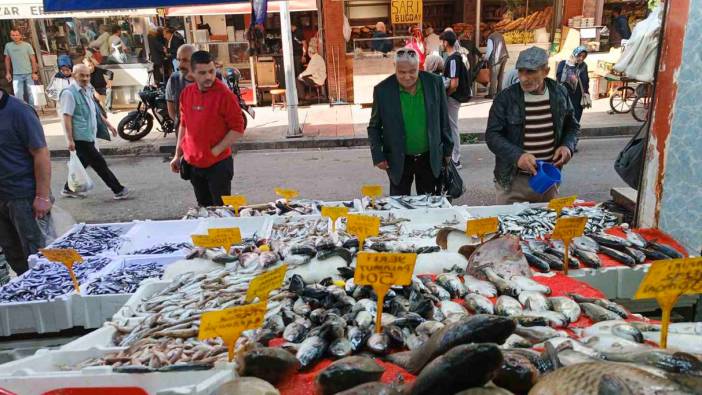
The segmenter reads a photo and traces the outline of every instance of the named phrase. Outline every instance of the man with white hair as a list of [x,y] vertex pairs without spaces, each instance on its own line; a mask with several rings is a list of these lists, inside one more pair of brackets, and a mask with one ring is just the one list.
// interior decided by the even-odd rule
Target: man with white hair
[[172,73],[167,82],[165,93],[167,104],[167,108],[169,115],[174,121],[175,130],[178,130],[180,109],[179,111],[179,98],[181,93],[186,86],[193,82],[192,77],[190,73],[191,69],[191,57],[196,49],[194,45],[190,44],[183,44],[178,48],[176,58],[178,65],[178,71]]
[[[95,137],[107,140],[111,139],[107,130],[112,131],[112,136],[117,136],[117,131],[102,114],[98,107],[94,98],[94,91],[90,83],[91,76],[90,69],[85,64],[81,63],[74,66],[73,75],[74,81],[62,91],[59,98],[60,112],[63,117],[63,125],[69,151],[75,151],[84,167],[92,166],[96,173],[113,192],[115,200],[122,200],[128,198],[129,190],[121,184],[109,168],[104,158],[95,146]],[[76,191],[72,191],[66,182],[61,193],[63,197],[81,197],[84,196]]]
[[439,177],[443,164],[450,160],[453,145],[447,110],[447,100],[441,76],[419,70],[419,57],[416,51],[410,48],[398,49],[395,55],[396,73],[387,78],[375,86],[372,112],[368,129],[373,165],[387,172],[389,178],[391,195],[410,195],[413,181],[418,194],[435,194],[439,192]]

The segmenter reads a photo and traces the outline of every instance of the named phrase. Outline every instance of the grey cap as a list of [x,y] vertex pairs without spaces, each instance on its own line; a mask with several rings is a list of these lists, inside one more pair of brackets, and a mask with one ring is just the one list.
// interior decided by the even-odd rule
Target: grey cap
[[549,58],[547,51],[541,48],[537,47],[531,47],[519,53],[515,68],[520,69],[535,70],[547,65]]

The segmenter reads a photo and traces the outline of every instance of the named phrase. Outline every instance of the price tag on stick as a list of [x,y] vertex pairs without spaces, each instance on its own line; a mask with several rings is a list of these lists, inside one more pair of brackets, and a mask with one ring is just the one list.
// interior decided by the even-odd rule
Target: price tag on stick
[[40,249],[40,252],[50,261],[59,262],[65,265],[68,271],[74,286],[76,293],[80,295],[79,283],[73,269],[74,264],[77,263],[84,262],[82,257],[74,248],[69,248],[67,249]]
[[663,349],[667,347],[667,340],[671,311],[680,295],[702,293],[702,257],[654,261],[647,272],[635,295],[635,299],[655,298],[663,311],[660,345]]
[[261,300],[267,299],[270,292],[281,287],[287,271],[287,265],[285,264],[277,268],[261,274],[256,277],[250,282],[246,297],[246,302],[249,303],[257,297]]
[[229,254],[232,245],[238,244],[242,241],[240,229],[235,227],[233,228],[215,228],[209,229],[207,235],[190,235],[194,245],[205,248],[216,248],[220,247],[224,248],[227,254]]
[[322,216],[330,218],[331,220],[332,228],[331,226],[332,231],[336,231],[336,221],[341,217],[347,217],[349,210],[347,207],[343,207],[323,206],[321,210]]
[[280,196],[289,201],[293,199],[298,196],[299,196],[299,192],[297,190],[288,188],[275,188],[275,191],[276,195]]
[[417,255],[414,253],[374,253],[360,252],[357,256],[357,263],[354,278],[354,283],[360,285],[368,285],[372,286],[377,296],[376,327],[376,332],[380,333],[384,297],[392,285],[409,285],[411,282]]
[[484,236],[488,234],[497,233],[499,226],[499,219],[496,217],[490,217],[486,218],[482,218],[469,220],[467,222],[466,232],[467,236],[472,237],[479,237],[482,245],[484,241]]
[[564,274],[568,276],[568,267],[570,255],[570,251],[569,249],[570,243],[573,238],[581,236],[583,233],[588,220],[588,217],[562,217],[557,219],[555,228],[552,235],[552,239],[561,239],[564,243],[564,259],[563,266]]
[[576,196],[565,197],[557,198],[550,200],[547,208],[553,210],[557,213],[557,217],[560,217],[563,208],[573,206],[577,198]]
[[363,196],[367,196],[371,198],[372,207],[373,206],[375,206],[375,201],[378,197],[382,196],[383,190],[382,186],[380,185],[363,185],[361,191]]
[[228,206],[231,206],[235,211],[235,215],[239,216],[239,209],[247,204],[246,196],[241,195],[233,195],[229,196],[222,196],[223,203]]
[[199,340],[204,340],[215,337],[221,337],[228,348],[228,358],[230,362],[234,359],[234,346],[240,335],[244,330],[255,329],[262,326],[267,308],[267,300],[260,303],[245,305],[214,311],[204,312],[201,317],[201,322],[198,337]]
[[358,238],[359,244],[359,252],[363,250],[364,242],[367,237],[377,236],[379,234],[380,222],[380,217],[367,215],[353,214],[347,216],[347,228],[346,226],[347,233],[354,235]]

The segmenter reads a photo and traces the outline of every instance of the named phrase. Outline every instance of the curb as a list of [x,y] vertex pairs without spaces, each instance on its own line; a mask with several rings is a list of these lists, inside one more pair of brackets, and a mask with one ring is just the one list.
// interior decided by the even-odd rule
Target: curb
[[[235,151],[279,150],[286,149],[319,149],[363,147],[369,145],[367,137],[331,137],[327,138],[313,137],[308,138],[263,141],[246,141],[237,143]],[[173,154],[176,146],[172,143],[156,144],[128,145],[117,147],[111,147],[101,148],[101,153],[106,156],[133,156],[167,154]],[[641,127],[637,125],[626,125],[628,126],[587,128],[582,130],[581,139],[612,137],[633,136]],[[460,133],[464,145],[466,141],[485,143],[484,133]],[[51,156],[55,158],[63,158],[69,156],[68,150],[64,149],[51,150]]]

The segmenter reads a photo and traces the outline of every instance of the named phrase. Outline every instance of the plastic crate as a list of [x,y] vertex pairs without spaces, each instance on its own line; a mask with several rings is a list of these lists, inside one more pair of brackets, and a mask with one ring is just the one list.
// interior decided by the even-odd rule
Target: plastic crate
[[17,334],[30,333],[35,333],[39,334],[56,332],[76,326],[73,317],[72,311],[73,305],[80,302],[80,296],[74,293],[62,296],[50,301],[46,300],[40,301],[19,302],[0,304],[0,336],[9,336]]

